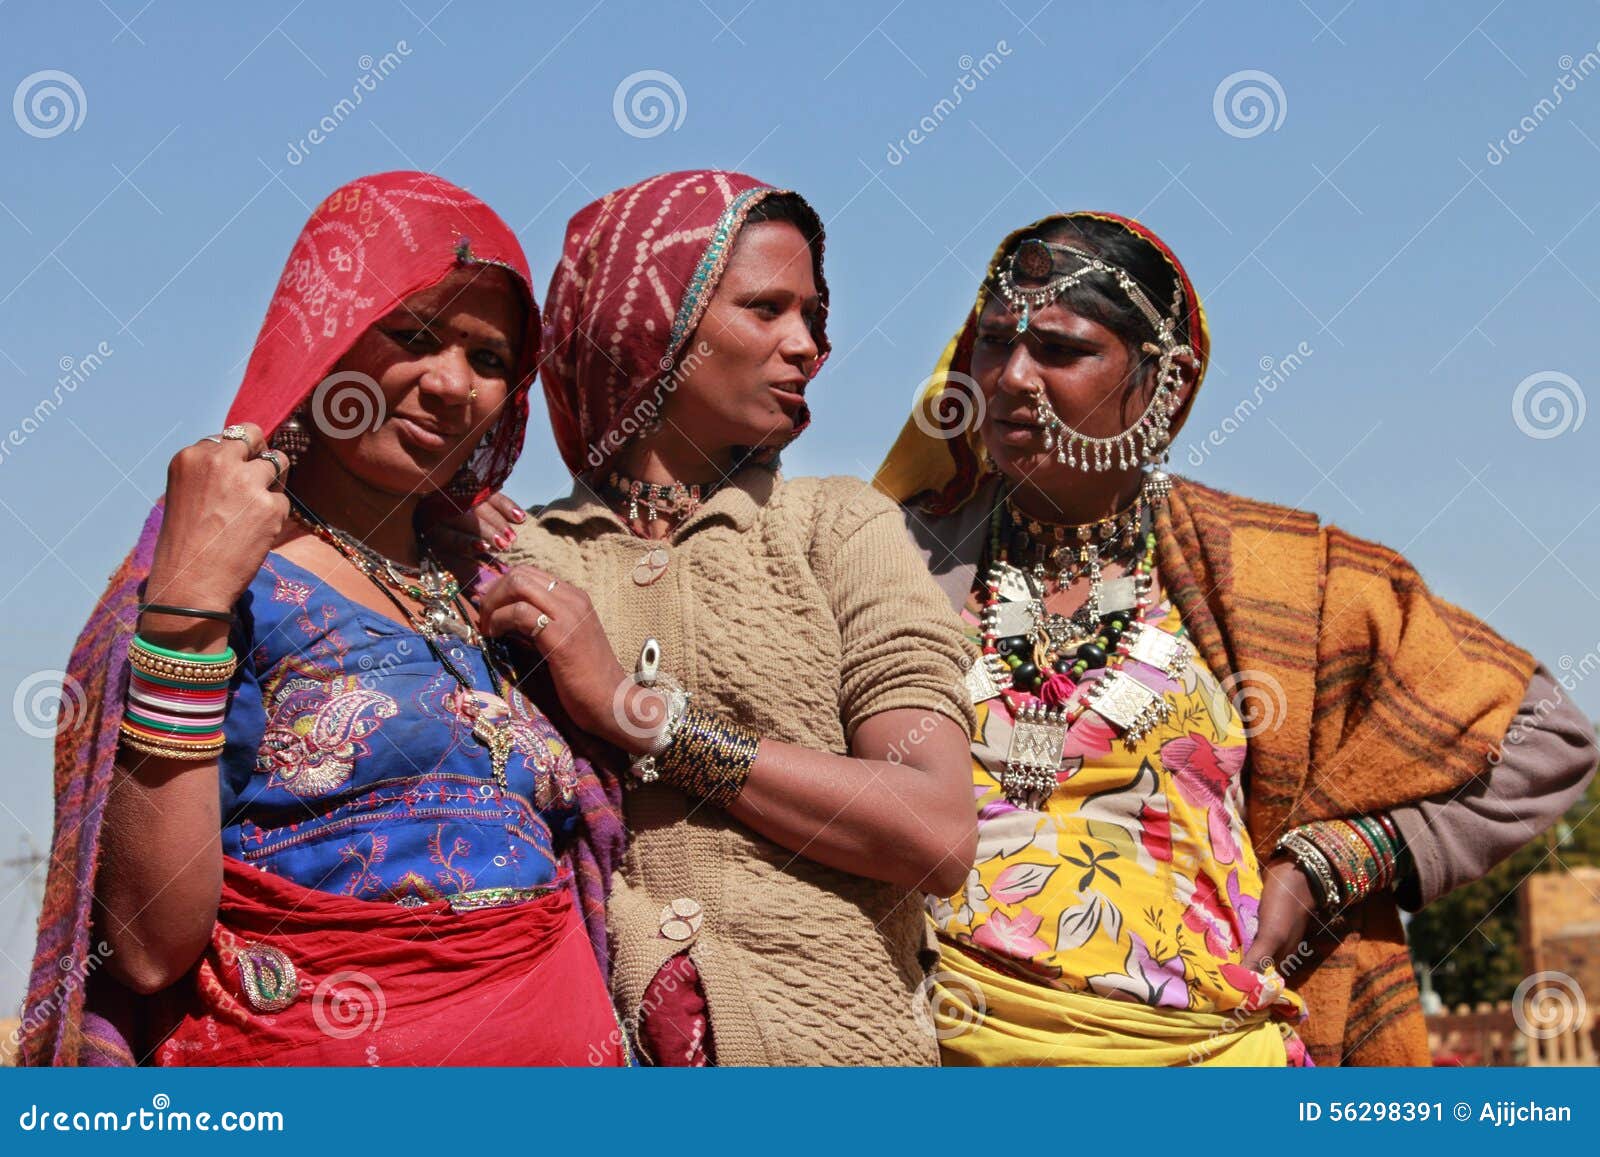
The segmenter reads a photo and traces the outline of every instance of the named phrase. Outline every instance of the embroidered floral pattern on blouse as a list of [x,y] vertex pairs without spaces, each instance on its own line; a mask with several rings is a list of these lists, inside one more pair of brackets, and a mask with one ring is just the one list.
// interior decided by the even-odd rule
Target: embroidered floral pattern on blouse
[[382,692],[364,687],[359,677],[328,674],[303,665],[290,656],[263,688],[270,712],[258,759],[259,769],[268,774],[270,787],[282,787],[301,797],[324,795],[347,783],[356,760],[372,751],[366,740],[400,710],[394,700]]
[[[483,889],[526,890],[558,884],[569,875],[558,851],[577,821],[575,757],[554,724],[514,687],[495,682],[480,652],[459,642],[448,643],[452,660],[472,680],[473,690],[465,693],[434,657],[419,634],[352,602],[276,552],[266,562],[242,601],[236,649],[246,655],[224,728],[228,742],[221,760],[224,851],[229,855],[312,888],[373,900],[420,905]],[[473,720],[481,716],[509,727],[512,744],[500,784],[487,748],[473,736]]]

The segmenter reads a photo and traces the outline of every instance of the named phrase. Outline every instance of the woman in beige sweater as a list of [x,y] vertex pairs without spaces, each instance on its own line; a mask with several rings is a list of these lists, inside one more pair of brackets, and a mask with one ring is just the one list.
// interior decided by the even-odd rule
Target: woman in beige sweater
[[[508,502],[481,524],[514,576],[483,603],[487,630],[531,636],[577,724],[618,744],[633,761],[626,811],[631,843],[609,904],[614,992],[646,1055],[660,1064],[934,1064],[939,1056],[923,990],[921,892],[950,893],[967,877],[976,842],[967,754],[972,711],[961,679],[972,657],[951,609],[906,539],[897,506],[856,478],[781,478],[774,458],[808,423],[806,388],[827,354],[821,224],[803,199],[736,173],[705,171],[659,175],[600,199],[574,216],[547,301],[544,382],[558,444],[576,479],[573,491],[526,523]],[[659,674],[651,694],[649,672],[618,682],[621,667],[646,669],[646,638],[659,641]]]

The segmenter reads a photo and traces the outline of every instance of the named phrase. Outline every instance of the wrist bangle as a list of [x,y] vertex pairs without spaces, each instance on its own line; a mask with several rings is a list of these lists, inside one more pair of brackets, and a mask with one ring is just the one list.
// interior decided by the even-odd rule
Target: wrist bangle
[[1298,828],[1285,834],[1277,843],[1276,849],[1289,855],[1308,879],[1320,914],[1329,915],[1336,913],[1343,902],[1336,876],[1320,850]]
[[656,766],[661,780],[720,807],[728,807],[738,798],[748,778],[758,753],[760,737],[753,729],[727,720],[696,704],[688,703],[677,725],[671,743],[657,760]]
[[659,692],[666,701],[666,715],[662,725],[647,752],[630,763],[630,770],[640,783],[652,783],[659,780],[658,759],[671,745],[690,701],[690,694],[680,689]]
[[232,677],[238,664],[231,647],[214,654],[193,654],[161,647],[136,635],[130,644],[128,680],[119,730],[122,742],[133,751],[162,758],[208,760],[221,752],[225,741],[223,729]]
[[146,612],[186,618],[206,619],[231,624],[235,621],[232,611],[216,611],[158,603],[138,603],[138,609],[141,614]]
[[1330,912],[1357,904],[1379,891],[1391,889],[1409,867],[1392,820],[1382,812],[1375,815],[1313,821],[1294,828],[1280,840],[1278,846],[1288,852],[1333,901]]

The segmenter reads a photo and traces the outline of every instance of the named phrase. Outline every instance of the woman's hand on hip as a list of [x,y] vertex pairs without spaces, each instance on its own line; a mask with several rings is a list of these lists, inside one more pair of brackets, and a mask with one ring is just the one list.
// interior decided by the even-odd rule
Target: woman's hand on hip
[[549,668],[562,704],[579,727],[627,752],[644,754],[664,714],[659,694],[639,686],[618,661],[608,637],[585,591],[529,564],[509,569],[482,594],[478,607],[480,630],[489,637],[521,636],[540,652]]
[[[164,515],[145,592],[144,601],[218,611],[228,611],[249,585],[280,536],[291,507],[281,484],[289,463],[278,451],[268,451],[261,428],[253,424],[241,424],[238,438],[210,436],[180,450],[169,463]],[[226,639],[226,623],[146,612],[140,631],[176,645],[211,643]]]
[[1290,979],[1293,969],[1283,967],[1290,955],[1302,960],[1309,952],[1306,937],[1316,915],[1316,903],[1304,872],[1291,857],[1279,854],[1263,866],[1263,891],[1258,913],[1258,934],[1245,952],[1245,965],[1260,972],[1263,960],[1270,960]]

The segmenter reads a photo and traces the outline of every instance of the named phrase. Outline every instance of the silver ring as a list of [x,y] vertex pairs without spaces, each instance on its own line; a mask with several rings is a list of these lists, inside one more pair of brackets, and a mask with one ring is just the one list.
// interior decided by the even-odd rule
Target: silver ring
[[241,424],[231,424],[222,430],[220,436],[223,439],[249,442],[249,436],[247,428]]
[[535,637],[548,627],[552,621],[551,617],[547,614],[541,613],[536,621],[534,628],[529,638]]
[[558,585],[559,579],[552,579],[547,588],[547,593],[554,591]]
[[282,480],[286,465],[286,456],[276,449],[268,448],[257,455],[257,459],[270,460],[275,469],[274,486],[278,485]]
[[213,443],[220,444],[225,440],[217,435],[208,435],[201,438],[201,440]]

